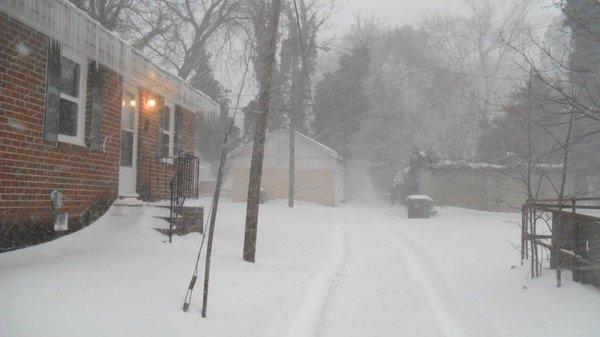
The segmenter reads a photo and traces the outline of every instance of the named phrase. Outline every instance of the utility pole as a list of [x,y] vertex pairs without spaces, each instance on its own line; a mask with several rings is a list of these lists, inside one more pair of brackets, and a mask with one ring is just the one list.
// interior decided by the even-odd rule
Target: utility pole
[[[295,121],[293,108],[290,112],[290,126],[289,165],[288,206],[292,208],[294,207],[295,170]],[[310,85],[310,79],[308,75],[308,71],[304,49],[304,40],[301,27],[298,6],[296,0],[293,0],[295,14],[298,33],[298,41],[300,48],[300,53],[302,65],[302,69],[304,73],[304,77],[309,98],[312,100],[312,95]]]
[[279,20],[280,4],[281,0],[271,0],[267,31],[267,55],[263,61],[263,65],[261,70],[260,87],[256,125],[251,163],[248,191],[244,243],[243,259],[248,262],[255,262],[258,216],[262,170],[264,153],[264,145],[269,107],[269,98],[273,66],[275,62],[275,53]]
[[295,127],[294,114],[292,109],[290,115],[290,119],[289,150],[289,166],[288,189],[288,206],[293,209],[294,206],[294,198],[295,176]]

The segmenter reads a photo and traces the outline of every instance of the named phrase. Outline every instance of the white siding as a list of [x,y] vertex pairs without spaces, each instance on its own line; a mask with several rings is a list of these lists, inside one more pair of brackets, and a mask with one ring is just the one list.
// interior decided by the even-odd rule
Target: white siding
[[[344,192],[345,180],[344,176],[345,166],[343,162],[315,144],[298,134],[295,138],[296,143],[295,154],[295,167],[298,169],[313,169],[324,170],[328,169],[334,171],[334,185],[336,203],[344,202]],[[263,165],[263,169],[288,169],[289,165],[289,129],[281,129],[268,136],[265,143],[265,149]],[[251,164],[252,146],[246,146],[245,148],[229,157],[229,172],[233,172],[237,168],[242,168],[249,169]]]
[[[328,168],[337,170],[339,160],[326,153],[300,136],[295,136],[296,144],[295,155],[296,159],[295,164],[297,168],[306,168],[321,169]],[[288,168],[289,164],[289,132],[277,132],[266,140],[263,167],[268,168]],[[245,168],[249,168],[251,160],[252,146],[248,146],[241,151],[230,158],[231,167]]]

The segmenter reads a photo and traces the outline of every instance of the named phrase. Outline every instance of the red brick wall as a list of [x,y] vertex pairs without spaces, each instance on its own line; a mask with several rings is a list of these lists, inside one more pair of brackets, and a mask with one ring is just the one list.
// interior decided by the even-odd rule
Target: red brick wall
[[[160,161],[156,159],[157,153],[158,116],[165,103],[165,99],[158,94],[141,87],[139,96],[141,104],[139,115],[138,150],[138,163],[137,186],[139,194],[151,200],[166,199],[170,194],[168,182],[173,173],[173,165],[169,162]],[[183,109],[184,117],[184,137],[183,150],[193,154],[195,147],[195,135],[196,115],[188,110]],[[152,98],[158,103],[153,108],[149,107],[146,102]]]
[[[72,220],[82,213],[93,201],[104,198],[113,198],[117,196],[120,141],[120,121],[122,82],[120,75],[108,71],[104,91],[104,108],[102,122],[102,134],[105,138],[102,150],[96,153],[85,147],[62,143],[52,144],[43,141],[43,127],[45,96],[45,79],[48,38],[4,14],[0,14],[0,223],[18,222],[25,224],[49,222],[52,215],[50,192],[55,189],[63,192],[65,198],[64,211],[69,212]],[[91,85],[92,81],[88,80],[88,98],[86,122],[89,121]],[[29,50],[25,55],[16,51]]]
[[[116,198],[118,193],[121,103],[122,99],[122,77],[114,72],[107,73],[104,91],[104,107],[102,123],[103,148],[97,153],[88,148],[64,143],[52,144],[43,141],[43,129],[45,98],[45,81],[48,38],[4,14],[0,14],[0,226],[7,223],[49,225],[52,221],[52,205],[50,194],[51,190],[59,190],[66,196],[63,211],[69,212],[71,224],[96,201]],[[172,173],[172,164],[160,164],[146,157],[156,157],[156,139],[158,127],[157,113],[164,104],[164,99],[158,94],[142,88],[140,94],[138,133],[138,170],[137,181],[138,193],[143,195],[144,189],[149,186],[151,200],[166,198],[169,194],[167,179]],[[184,150],[193,153],[195,146],[195,114],[184,110]],[[91,74],[94,66],[91,62],[88,69],[85,142],[89,143],[89,125],[91,109]],[[149,173],[163,172],[162,177],[149,183]],[[158,104],[150,109],[145,102],[150,98],[154,98]],[[25,54],[16,51],[28,50]]]

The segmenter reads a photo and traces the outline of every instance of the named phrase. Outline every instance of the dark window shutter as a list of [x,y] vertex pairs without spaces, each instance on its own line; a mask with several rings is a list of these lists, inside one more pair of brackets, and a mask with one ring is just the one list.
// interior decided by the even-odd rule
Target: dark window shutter
[[158,157],[162,157],[161,149],[163,148],[163,121],[164,119],[166,106],[162,106],[158,111],[157,116],[157,122],[158,128],[157,126],[156,145],[156,156]]
[[[93,72],[93,79],[91,112],[90,129],[90,133],[89,137],[90,141],[90,149],[94,151],[100,151],[102,144],[102,136],[101,131],[103,107],[104,78],[106,73],[105,69],[99,66],[95,66]],[[86,76],[83,73],[82,76]]]
[[56,143],[58,139],[59,113],[60,101],[60,89],[61,67],[61,55],[59,42],[55,40],[51,39],[49,45],[47,60],[46,85],[46,101],[44,119],[44,140],[47,141]]
[[174,131],[175,135],[175,155],[178,155],[182,153],[183,149],[184,128],[183,123],[183,112],[180,105],[175,105],[175,117],[174,115],[175,122],[175,127]]

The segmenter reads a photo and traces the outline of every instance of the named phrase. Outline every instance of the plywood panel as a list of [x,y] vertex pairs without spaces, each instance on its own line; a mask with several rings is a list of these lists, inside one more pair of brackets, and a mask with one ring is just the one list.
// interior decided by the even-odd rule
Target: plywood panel
[[[310,202],[327,206],[335,206],[335,182],[334,171],[329,169],[297,169],[295,180],[295,192],[296,200]],[[268,199],[288,199],[288,169],[264,169],[263,173],[261,186],[266,190]],[[245,202],[247,195],[249,172],[248,168],[235,168],[233,176],[233,202]]]

